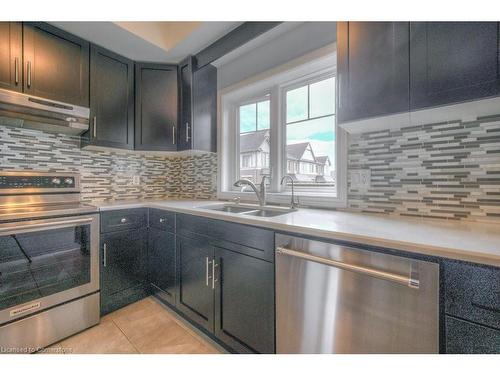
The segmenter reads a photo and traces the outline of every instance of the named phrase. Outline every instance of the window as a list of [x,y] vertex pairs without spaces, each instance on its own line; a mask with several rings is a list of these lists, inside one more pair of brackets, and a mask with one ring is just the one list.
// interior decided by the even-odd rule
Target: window
[[335,135],[335,77],[332,76],[308,83],[290,87],[285,89],[285,102],[286,110],[285,114],[286,152],[287,159],[298,160],[300,166],[298,172],[294,169],[288,169],[286,173],[293,178],[295,184],[300,190],[336,194],[336,175],[335,170],[329,170],[325,173],[324,164],[335,160],[336,148]]
[[269,175],[270,158],[269,160],[270,148],[270,136],[269,132],[270,124],[270,99],[257,101],[240,105],[237,112],[239,127],[239,151],[241,159],[239,174],[240,178],[246,178],[255,183],[260,183],[263,175]]
[[341,206],[345,204],[346,156],[344,135],[336,127],[336,100],[335,53],[310,62],[270,75],[264,75],[263,80],[253,80],[247,85],[238,85],[233,89],[229,88],[221,92],[221,122],[219,158],[220,181],[217,194],[221,198],[231,198],[238,195],[252,200],[253,193],[242,193],[232,185],[237,178],[247,178],[259,184],[264,176],[268,176],[268,201],[272,203],[288,203],[290,198],[290,182],[282,186],[280,182],[283,176],[288,175],[292,178],[301,203],[306,205]]

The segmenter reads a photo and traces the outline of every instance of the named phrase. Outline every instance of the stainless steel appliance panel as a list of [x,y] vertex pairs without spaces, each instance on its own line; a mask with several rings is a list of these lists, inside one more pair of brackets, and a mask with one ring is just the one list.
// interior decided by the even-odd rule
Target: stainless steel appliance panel
[[100,294],[96,293],[70,302],[40,313],[0,327],[0,354],[23,354],[37,351],[51,344],[99,323],[100,319],[99,306]]
[[[2,294],[0,298],[0,306],[4,306],[0,311],[0,324],[31,314],[99,290],[99,214],[16,222],[0,224],[0,290]],[[79,227],[89,227],[89,254],[86,247],[70,247],[62,246],[62,242],[68,240],[60,235],[58,231],[69,228],[70,232],[61,232],[65,237]],[[21,244],[16,257],[9,256],[9,248],[7,243],[14,235]],[[30,243],[28,247],[22,249],[26,243],[21,243],[21,235],[34,235],[26,239],[45,240],[44,244]],[[82,259],[73,255],[84,251]],[[55,236],[39,236],[40,233],[50,235],[53,231]],[[40,255],[36,253],[40,247],[44,249]],[[14,305],[9,301],[18,299],[18,302]],[[86,272],[90,274],[88,279],[84,276]]]
[[276,239],[276,285],[277,353],[439,353],[439,269],[438,264],[343,246],[277,234]]

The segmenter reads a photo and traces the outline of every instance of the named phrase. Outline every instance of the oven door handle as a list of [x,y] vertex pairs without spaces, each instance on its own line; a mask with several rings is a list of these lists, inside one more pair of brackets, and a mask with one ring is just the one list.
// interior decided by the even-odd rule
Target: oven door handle
[[26,232],[36,231],[42,229],[50,230],[51,229],[56,229],[90,223],[95,219],[87,216],[86,218],[74,219],[55,221],[35,223],[23,225],[22,222],[15,224],[17,225],[0,226],[0,235],[6,235],[19,233]]

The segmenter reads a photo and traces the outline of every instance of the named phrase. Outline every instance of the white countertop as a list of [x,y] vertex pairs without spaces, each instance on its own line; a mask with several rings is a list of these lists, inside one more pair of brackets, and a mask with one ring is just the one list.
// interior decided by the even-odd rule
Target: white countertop
[[194,200],[150,200],[144,201],[100,202],[94,203],[101,211],[142,207],[157,208],[177,212],[224,220],[294,233],[348,241],[406,251],[421,254],[468,261],[500,267],[500,224],[481,223],[461,221],[450,221],[435,219],[419,219],[339,211],[301,208],[298,211],[275,217],[258,217],[241,214],[228,213],[200,208],[225,203],[220,201]]

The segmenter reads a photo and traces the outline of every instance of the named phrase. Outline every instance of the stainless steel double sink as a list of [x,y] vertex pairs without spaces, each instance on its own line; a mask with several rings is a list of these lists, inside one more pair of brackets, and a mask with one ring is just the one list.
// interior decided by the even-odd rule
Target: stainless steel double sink
[[285,208],[277,207],[263,207],[255,205],[237,204],[223,204],[217,205],[213,204],[215,205],[201,206],[197,208],[223,212],[239,214],[262,217],[273,217],[282,215],[290,213],[296,211],[296,209]]

